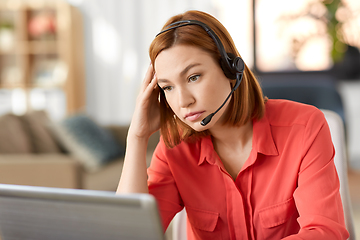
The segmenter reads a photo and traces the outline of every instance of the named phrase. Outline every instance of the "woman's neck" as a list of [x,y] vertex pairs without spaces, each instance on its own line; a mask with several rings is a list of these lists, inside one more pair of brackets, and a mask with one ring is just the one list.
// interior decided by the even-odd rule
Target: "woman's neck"
[[252,140],[253,132],[252,123],[251,121],[240,127],[226,127],[224,126],[212,129],[211,130],[213,146],[223,164],[224,167],[234,180],[235,181],[238,175],[246,161],[249,158],[252,147]]
[[240,127],[226,126],[219,126],[215,127],[215,126],[211,129],[209,130],[211,134],[213,141],[214,145],[220,146],[224,146],[232,148],[233,147],[240,149],[246,147],[244,146],[248,146],[249,141],[253,141],[252,140],[253,131],[252,122],[250,121],[244,125]]

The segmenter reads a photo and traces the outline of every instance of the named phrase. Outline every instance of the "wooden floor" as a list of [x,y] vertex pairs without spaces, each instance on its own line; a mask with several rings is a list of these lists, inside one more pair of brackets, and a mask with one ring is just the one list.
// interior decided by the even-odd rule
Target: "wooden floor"
[[354,220],[357,239],[360,239],[360,170],[350,170],[348,175],[349,187],[352,205],[353,213]]

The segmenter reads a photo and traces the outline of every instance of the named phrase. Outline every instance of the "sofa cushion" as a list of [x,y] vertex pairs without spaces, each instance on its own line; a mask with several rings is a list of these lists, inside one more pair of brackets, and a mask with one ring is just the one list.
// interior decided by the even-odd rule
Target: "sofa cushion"
[[6,114],[0,117],[0,153],[31,153],[33,149],[32,148],[31,142],[26,130],[23,125],[20,117],[13,114]]
[[54,130],[60,141],[69,152],[71,154],[77,159],[82,162],[86,170],[91,171],[96,171],[103,165],[114,159],[124,155],[124,147],[119,144],[118,143],[113,136],[110,131],[100,126],[93,120],[84,114],[78,114],[69,117],[60,122],[54,124]]
[[84,171],[82,175],[81,174],[82,178],[81,180],[83,189],[96,190],[109,191],[113,191],[115,192],[119,183],[120,178],[122,170],[124,159],[122,158],[118,158],[103,167],[99,171],[93,172]]
[[5,184],[30,185],[39,186],[69,188],[80,188],[81,186],[80,172],[81,168],[79,163],[66,154],[58,154],[54,153],[46,154],[37,154],[34,153],[30,154],[1,154],[0,159],[0,183]]
[[50,124],[50,120],[47,115],[45,111],[32,111],[22,116],[23,121],[25,126],[28,131],[31,142],[35,153],[60,153],[61,151],[56,141],[49,128]]

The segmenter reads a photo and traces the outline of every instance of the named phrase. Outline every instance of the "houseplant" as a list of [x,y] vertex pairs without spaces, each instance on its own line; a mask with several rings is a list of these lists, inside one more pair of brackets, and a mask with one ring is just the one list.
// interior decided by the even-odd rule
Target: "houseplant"
[[329,44],[329,56],[334,64],[331,70],[337,77],[343,79],[348,78],[358,78],[360,75],[360,53],[357,44],[360,44],[355,39],[360,37],[360,26],[354,28],[350,31],[346,31],[346,27],[350,27],[348,23],[357,18],[356,9],[340,0],[316,0],[312,1],[308,1],[305,7],[298,10],[298,11],[282,15],[279,19],[284,26],[285,30],[294,26],[296,22],[303,21],[311,22],[314,29],[309,30],[299,29],[291,36],[292,50],[292,55],[295,60],[301,50],[307,43],[316,38],[321,38],[325,44]]

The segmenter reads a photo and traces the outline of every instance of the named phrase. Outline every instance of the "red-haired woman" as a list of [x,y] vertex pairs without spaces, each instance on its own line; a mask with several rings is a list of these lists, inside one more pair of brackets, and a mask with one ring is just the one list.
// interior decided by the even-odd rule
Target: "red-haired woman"
[[[231,37],[222,24],[209,14],[197,11],[189,11],[173,17],[166,23],[164,29],[153,41],[149,50],[151,63],[142,85],[128,134],[125,160],[118,191],[122,193],[135,192],[150,193],[156,197],[165,230],[176,213],[185,207],[188,219],[188,239],[340,239],[348,238],[339,190],[339,182],[333,160],[334,151],[327,123],[321,111],[311,106],[283,100],[268,100],[264,98],[258,82],[246,64],[239,71],[236,66],[240,57]],[[161,133],[160,141],[153,155],[150,167],[146,169],[146,151],[149,136],[159,129]]]

